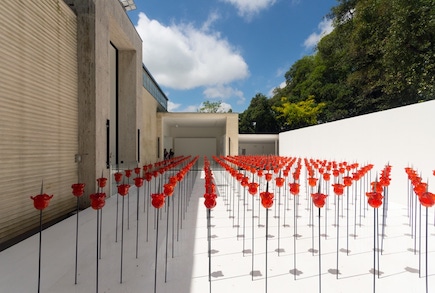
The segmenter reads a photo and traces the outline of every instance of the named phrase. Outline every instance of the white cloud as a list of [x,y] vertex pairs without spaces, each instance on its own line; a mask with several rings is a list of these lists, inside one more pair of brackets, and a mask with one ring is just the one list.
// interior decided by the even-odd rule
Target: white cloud
[[177,104],[170,101],[168,101],[167,108],[168,111],[171,112],[176,111],[181,105],[182,104]]
[[[230,104],[223,102],[221,102],[219,108],[217,109],[217,113],[223,113],[227,112],[231,109],[232,111],[232,108]],[[203,103],[201,103],[201,105],[197,108],[199,108],[203,107]]]
[[228,86],[218,85],[219,86],[209,87],[203,91],[204,95],[208,98],[213,99],[228,99],[234,97],[242,98],[243,96],[243,92],[241,91]]
[[237,10],[239,15],[248,19],[252,18],[253,16],[257,14],[262,10],[266,9],[271,6],[275,4],[276,0],[220,0],[222,1],[230,4],[236,7]]
[[231,109],[232,109],[231,105],[227,103],[223,102],[222,102],[219,108],[218,112],[227,112]]
[[286,85],[286,81],[281,82],[277,87],[275,87],[270,89],[267,95],[269,97],[273,97],[274,94],[276,89],[279,88],[279,89],[283,89]]
[[197,111],[199,107],[200,106],[194,105],[190,105],[188,106],[181,111],[178,112],[197,112]]
[[217,33],[210,32],[210,25],[219,17],[213,12],[200,30],[191,24],[174,24],[170,26],[166,26],[155,20],[150,19],[141,11],[136,28],[143,41],[143,61],[159,84],[171,88],[185,90],[203,86],[210,86],[230,83],[236,80],[244,79],[249,75],[248,66],[239,52]]
[[319,23],[318,28],[321,32],[316,32],[311,34],[304,42],[304,46],[306,49],[310,49],[314,47],[315,47],[322,37],[330,33],[333,29],[332,20],[330,19],[324,19]]

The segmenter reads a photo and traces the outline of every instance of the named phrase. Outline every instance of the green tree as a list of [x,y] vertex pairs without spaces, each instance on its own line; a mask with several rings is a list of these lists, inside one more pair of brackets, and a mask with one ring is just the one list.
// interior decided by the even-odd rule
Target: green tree
[[280,129],[274,112],[272,109],[271,104],[269,100],[264,94],[259,93],[254,97],[252,98],[249,106],[244,112],[239,115],[239,133],[278,133]]
[[[309,97],[313,97],[316,104],[325,103],[317,119],[326,122],[405,105],[435,98],[435,25],[435,0],[410,1],[406,0],[339,0],[338,5],[332,8],[329,17],[333,20],[334,30],[319,41],[316,52],[311,56],[306,56],[295,62],[285,74],[286,84],[284,88],[275,89],[273,98],[275,107],[283,107],[282,97],[287,102],[295,104],[301,101],[308,101]],[[280,123],[285,124],[282,113],[278,117]]]
[[206,100],[208,101],[204,101],[198,109],[197,112],[212,113],[231,113],[232,111],[232,109],[231,108],[227,109],[224,108],[223,105],[222,101],[213,102]]
[[314,97],[310,96],[308,99],[293,103],[289,100],[283,97],[283,102],[281,106],[275,106],[274,109],[278,114],[278,117],[283,118],[285,122],[284,127],[289,130],[308,126],[318,124],[318,118],[322,110],[325,106],[325,103],[315,103]]

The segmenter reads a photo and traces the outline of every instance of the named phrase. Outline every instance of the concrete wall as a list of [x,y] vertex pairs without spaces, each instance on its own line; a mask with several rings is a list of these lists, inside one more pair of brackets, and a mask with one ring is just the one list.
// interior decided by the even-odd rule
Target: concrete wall
[[144,165],[158,161],[157,140],[158,135],[157,132],[159,120],[157,118],[157,102],[145,88],[143,88],[142,95],[142,111],[140,115],[142,119],[141,132],[141,148],[140,152],[141,154],[140,165]]
[[275,147],[275,143],[240,143],[239,141],[239,154],[243,156],[243,152],[245,152],[244,155],[275,155],[276,153]]
[[40,193],[42,180],[44,183],[43,192],[54,195],[49,207],[44,211],[43,218],[44,222],[51,220],[68,213],[75,208],[75,200],[71,194],[71,184],[77,181],[77,164],[73,161],[78,149],[77,137],[78,133],[77,71],[76,36],[76,17],[69,7],[61,0],[27,1],[18,3],[11,0],[0,1],[0,137],[0,184],[1,188],[0,199],[0,250],[5,242],[39,226],[39,214],[29,197]]
[[[215,139],[216,145],[216,155],[237,155],[238,151],[238,114],[234,113],[157,113],[157,135],[163,142],[160,143],[160,157],[162,157],[164,147],[173,144],[176,157],[179,154],[174,143],[177,138],[211,138]],[[164,139],[168,139],[172,142],[165,142]],[[201,150],[199,154],[207,153]]]
[[[28,196],[39,194],[44,179],[44,192],[55,196],[44,214],[44,222],[67,215],[76,208],[76,200],[71,194],[71,184],[79,180],[87,185],[81,201],[84,208],[89,205],[89,194],[96,191],[96,179],[102,175],[111,179],[110,169],[106,166],[107,156],[116,144],[112,141],[108,145],[106,122],[110,121],[111,128],[116,126],[115,118],[118,114],[118,159],[127,165],[138,162],[138,145],[140,141],[140,164],[154,162],[157,157],[157,102],[143,86],[142,41],[119,1],[115,0],[62,0],[22,1],[17,9],[15,0],[0,1],[0,55],[4,57],[0,63],[0,133],[2,137],[0,144],[0,184],[3,190],[0,199],[4,204],[0,205],[0,245],[38,226],[38,214]],[[118,97],[118,109],[114,109],[114,97]],[[142,133],[138,139],[138,129]]]
[[[111,175],[106,166],[107,146],[106,121],[110,120],[111,127],[115,127],[116,123],[111,110],[110,94],[111,88],[111,42],[117,51],[118,84],[117,88],[118,102],[118,162],[123,166],[130,166],[137,163],[137,130],[143,126],[142,58],[142,41],[131,23],[122,6],[117,0],[69,0],[70,5],[77,15],[77,37],[79,41],[77,45],[79,88],[78,92],[79,108],[79,153],[83,157],[79,167],[80,176],[87,187],[87,193],[96,190],[96,178],[103,176],[111,179]],[[115,150],[109,150],[113,154]]]
[[228,145],[226,146],[226,150],[224,154],[222,155],[238,155],[239,146],[238,143],[238,114],[232,114],[234,115],[229,115],[227,116],[226,129],[226,133]]
[[393,166],[392,171],[390,191],[390,200],[406,204],[407,186],[407,177],[404,170],[406,166],[411,166],[418,170],[424,181],[429,181],[429,190],[434,192],[435,177],[431,174],[435,167],[435,135],[434,126],[435,100],[422,103],[342,120],[282,133],[279,137],[280,143],[279,147],[281,156],[305,157],[309,158],[353,162],[357,162],[361,164],[371,163],[375,164],[373,177],[388,163]]

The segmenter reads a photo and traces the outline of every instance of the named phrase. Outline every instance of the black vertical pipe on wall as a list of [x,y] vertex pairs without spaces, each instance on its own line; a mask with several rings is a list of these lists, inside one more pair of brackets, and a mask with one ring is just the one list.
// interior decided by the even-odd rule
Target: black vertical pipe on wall
[[158,137],[157,140],[157,157],[160,158],[160,137]]
[[106,168],[109,168],[110,166],[110,120],[107,119],[106,122]]
[[228,141],[228,154],[230,157],[231,153],[231,139],[229,136]]
[[140,129],[138,129],[137,132],[137,161],[139,164],[140,160]]

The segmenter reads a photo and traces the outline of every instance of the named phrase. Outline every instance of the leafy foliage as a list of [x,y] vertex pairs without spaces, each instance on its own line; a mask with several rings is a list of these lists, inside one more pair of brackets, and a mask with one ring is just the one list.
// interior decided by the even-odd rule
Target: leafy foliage
[[[318,123],[332,121],[423,101],[435,99],[435,0],[338,0],[338,5],[332,8],[328,17],[333,20],[334,30],[319,41],[315,54],[306,56],[295,62],[285,74],[286,86],[282,88],[276,88],[268,102],[271,106],[271,116],[275,117],[279,130],[293,129]],[[257,106],[251,102],[250,107],[241,116],[251,116]],[[252,131],[244,121],[245,117],[240,121],[245,123],[240,129],[244,131]],[[250,121],[259,119],[250,117]],[[257,94],[255,98],[262,94]]]
[[248,108],[244,112],[239,115],[239,133],[279,133],[279,126],[273,110],[269,99],[265,95],[261,94],[256,94],[256,96],[252,99]]
[[273,106],[273,108],[278,114],[279,112],[278,118],[283,118],[283,125],[284,129],[291,129],[303,127],[313,125],[318,123],[318,117],[321,111],[326,104],[322,102],[318,104],[314,101],[314,97],[310,96],[308,99],[293,103],[286,98],[282,98],[282,106]]
[[198,110],[198,112],[211,113],[231,113],[232,111],[232,109],[225,109],[223,106],[223,105],[222,101],[213,102],[209,101],[204,101]]

